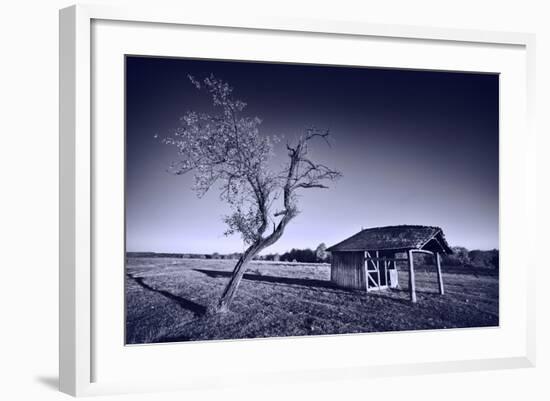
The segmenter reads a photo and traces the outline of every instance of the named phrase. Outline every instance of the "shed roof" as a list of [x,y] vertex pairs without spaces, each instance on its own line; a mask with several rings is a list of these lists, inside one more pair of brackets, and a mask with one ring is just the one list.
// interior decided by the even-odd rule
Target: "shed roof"
[[342,252],[351,251],[368,251],[385,250],[404,251],[414,249],[428,249],[434,251],[451,254],[453,252],[445,239],[442,229],[438,227],[430,226],[408,225],[367,228],[335,245],[331,246],[326,250],[331,252],[338,251]]

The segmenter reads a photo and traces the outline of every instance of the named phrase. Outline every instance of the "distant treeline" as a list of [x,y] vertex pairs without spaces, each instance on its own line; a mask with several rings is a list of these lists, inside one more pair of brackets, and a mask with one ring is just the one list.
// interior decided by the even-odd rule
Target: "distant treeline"
[[[468,250],[466,247],[452,247],[453,254],[447,255],[442,255],[442,264],[449,266],[467,266],[478,268],[485,268],[498,270],[499,266],[499,252],[497,249],[489,250]],[[415,257],[416,263],[425,264],[431,264],[433,257],[429,255],[421,254],[417,254]]]
[[[265,255],[258,255],[253,260],[294,262],[307,263],[330,263],[330,255],[326,250],[326,245],[322,243],[315,250],[309,249],[293,249],[282,254],[277,253],[273,253]],[[145,252],[126,252],[127,257],[142,258],[168,258],[199,259],[214,259],[237,260],[241,257],[241,253],[220,254],[220,253],[205,254],[191,253],[167,253]]]
[[282,254],[277,253],[264,255],[259,257],[260,260],[275,261],[295,262],[306,263],[330,263],[331,258],[330,253],[326,251],[326,247],[324,243],[322,243],[314,250],[309,248],[303,249],[298,249],[294,248],[289,251]]
[[127,257],[142,258],[171,258],[194,259],[239,259],[242,254],[241,253],[221,254],[217,253],[209,254],[187,253],[168,253],[146,252],[126,252]]
[[483,268],[498,269],[499,267],[499,250],[495,249],[491,250],[469,250],[463,247],[453,247],[453,254],[445,256],[444,261],[451,265],[457,265],[461,264],[463,265]]
[[[479,268],[498,269],[499,265],[499,251],[495,249],[486,251],[482,250],[469,250],[463,247],[453,247],[453,255],[442,255],[442,263],[445,265],[456,266],[461,265]],[[314,250],[309,248],[303,249],[294,248],[287,252],[281,254],[277,253],[256,256],[254,260],[282,262],[317,263],[331,263],[331,254],[326,251],[326,247],[323,242]],[[156,257],[160,258],[211,259],[237,260],[241,257],[241,253],[220,254],[220,253],[205,254],[189,253],[166,253],[144,252],[127,252],[127,257],[146,257],[151,258]],[[419,254],[415,256],[416,263],[424,264],[431,264],[433,257],[429,255]]]

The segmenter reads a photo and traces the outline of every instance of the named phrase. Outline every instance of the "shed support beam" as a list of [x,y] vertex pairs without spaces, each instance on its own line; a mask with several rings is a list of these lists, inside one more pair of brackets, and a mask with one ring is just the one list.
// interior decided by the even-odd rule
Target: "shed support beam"
[[428,250],[420,249],[415,249],[411,250],[411,252],[420,253],[428,254],[430,255],[434,255],[434,252]]
[[384,265],[385,273],[384,271],[385,277],[385,284],[388,288],[389,286],[389,274],[388,270],[389,264],[387,261],[384,261]]
[[409,249],[408,253],[409,273],[409,286],[411,302],[416,303],[417,301],[416,297],[415,284],[414,268],[413,255],[413,251]]
[[435,254],[435,258],[437,269],[439,287],[439,291],[441,295],[444,295],[444,288],[442,275],[441,266],[441,259],[440,254],[441,253],[437,252]]
[[380,278],[381,280],[380,271],[380,264],[379,251],[376,251],[376,256],[377,260],[376,264],[377,270],[377,282],[378,280],[377,285],[379,291],[380,289]]
[[368,263],[368,259],[366,258],[370,257],[370,255],[368,251],[365,251],[364,256],[365,256],[364,271],[365,282],[366,288],[366,292],[369,292],[369,282]]

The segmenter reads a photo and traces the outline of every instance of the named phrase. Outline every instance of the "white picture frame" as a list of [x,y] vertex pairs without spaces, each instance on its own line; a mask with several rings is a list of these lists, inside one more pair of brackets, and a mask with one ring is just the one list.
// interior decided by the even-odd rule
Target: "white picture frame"
[[[247,35],[255,32],[282,33],[286,35],[362,40],[368,38],[382,39],[389,42],[402,40],[470,48],[510,48],[521,75],[514,78],[514,83],[525,95],[515,100],[524,110],[513,110],[502,104],[506,111],[519,116],[516,121],[507,117],[502,130],[513,133],[501,147],[501,183],[521,184],[523,191],[504,197],[501,191],[501,223],[506,221],[507,233],[501,240],[502,253],[503,285],[508,285],[508,267],[519,258],[518,251],[505,246],[514,242],[514,230],[532,229],[535,224],[535,134],[532,127],[535,37],[531,34],[368,24],[363,22],[300,20],[285,18],[243,16],[239,19],[213,15],[187,15],[184,10],[168,10],[154,8],[113,8],[106,6],[79,5],[60,10],[60,328],[60,390],[74,396],[179,389],[198,389],[228,385],[232,380],[230,372],[222,369],[210,375],[198,369],[189,372],[185,379],[167,376],[135,381],[128,377],[102,379],[95,359],[104,345],[97,345],[97,325],[103,318],[94,306],[94,297],[101,281],[94,273],[94,237],[97,233],[94,175],[99,163],[97,153],[105,149],[93,141],[94,112],[92,76],[97,65],[94,56],[104,41],[93,41],[94,23],[103,21],[146,24],[165,36],[163,29],[169,27],[202,27],[206,29],[227,29]],[[524,243],[521,278],[516,284],[518,301],[519,333],[502,338],[501,349],[507,346],[515,352],[478,352],[474,358],[419,361],[411,354],[406,362],[370,363],[350,359],[332,367],[299,365],[292,369],[285,369],[282,365],[270,370],[267,366],[254,366],[253,378],[258,382],[287,382],[345,377],[360,380],[366,377],[535,366],[534,289],[535,253],[529,249],[532,245]],[[177,349],[196,358],[200,354],[241,352],[275,354],[289,346],[293,339],[208,344],[196,344],[199,348]],[[341,347],[346,342],[368,341],[360,336],[335,336],[330,339],[301,341],[300,348],[314,354],[316,347]],[[158,349],[165,350],[149,356],[156,361],[169,358],[167,350],[171,345],[145,347],[150,355]],[[472,330],[449,334],[467,343],[467,337],[477,335]],[[505,324],[484,334],[489,339],[499,331],[513,330],[510,325]],[[425,333],[420,341],[438,341],[439,332]],[[390,336],[396,340],[411,333],[396,334],[377,334],[380,339]],[[507,167],[511,161],[521,163],[514,171]],[[104,291],[101,296],[110,297],[110,291]],[[509,304],[503,301],[502,312]],[[449,60],[448,69],[454,68]],[[431,68],[427,61],[424,68]],[[434,69],[445,69],[440,65]]]

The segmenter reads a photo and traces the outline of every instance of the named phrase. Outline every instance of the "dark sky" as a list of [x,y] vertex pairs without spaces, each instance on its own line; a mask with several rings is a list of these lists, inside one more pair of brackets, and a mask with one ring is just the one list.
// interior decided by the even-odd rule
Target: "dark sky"
[[276,165],[284,161],[283,143],[297,137],[309,126],[330,129],[332,148],[320,142],[312,147],[313,158],[341,171],[344,176],[327,190],[303,190],[299,205],[302,212],[288,227],[283,238],[265,252],[283,252],[294,247],[315,247],[323,241],[329,246],[367,227],[401,224],[435,225],[442,227],[450,244],[476,249],[498,248],[498,156],[499,86],[498,75],[283,64],[234,62],[140,57],[127,57],[127,184],[127,251],[138,251],[223,253],[243,250],[243,244],[238,236],[224,237],[225,226],[220,217],[228,211],[215,190],[199,200],[191,189],[193,175],[173,176],[165,170],[178,156],[175,148],[162,144],[155,137],[169,136],[178,125],[180,117],[188,110],[213,111],[209,98],[193,86],[187,78],[188,73],[202,79],[212,73],[234,86],[234,96],[248,103],[245,114],[262,118],[262,134],[283,136],[282,142],[276,149]]

